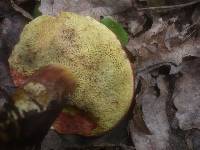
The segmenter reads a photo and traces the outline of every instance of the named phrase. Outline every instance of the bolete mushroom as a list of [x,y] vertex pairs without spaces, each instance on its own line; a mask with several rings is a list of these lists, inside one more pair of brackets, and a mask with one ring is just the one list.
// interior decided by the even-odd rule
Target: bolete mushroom
[[22,82],[37,70],[42,67],[51,64],[60,64],[67,67],[76,79],[76,83],[77,83],[75,91],[70,97],[71,102],[66,105],[65,108],[53,125],[58,132],[64,134],[77,134],[87,136],[95,136],[106,132],[113,128],[126,114],[131,104],[134,89],[134,78],[130,63],[125,52],[117,38],[108,28],[92,18],[82,16],[72,13],[65,12],[57,16],[42,16],[38,17],[25,26],[18,43],[15,47],[9,59],[9,63],[11,68],[14,81],[18,84]]

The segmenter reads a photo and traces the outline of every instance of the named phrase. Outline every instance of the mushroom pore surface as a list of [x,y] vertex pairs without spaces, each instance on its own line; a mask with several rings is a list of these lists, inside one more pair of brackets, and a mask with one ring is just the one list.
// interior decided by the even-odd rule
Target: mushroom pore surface
[[[72,131],[71,133],[79,134],[89,136],[99,135],[113,128],[123,117],[127,112],[131,104],[133,93],[133,73],[128,59],[125,52],[123,50],[120,43],[116,37],[108,28],[97,21],[89,17],[85,17],[72,13],[64,12],[57,16],[42,16],[38,17],[25,26],[22,33],[21,32],[20,40],[13,50],[9,60],[9,62],[11,69],[27,77],[34,73],[35,71],[44,66],[51,64],[60,64],[66,66],[74,76],[76,78],[77,86],[74,93],[70,96],[71,100],[69,105],[63,111],[63,113],[75,113],[79,110],[77,113],[80,121],[80,116],[87,113],[89,117],[96,125],[87,125],[92,127],[89,131],[85,132],[80,131],[85,128],[84,127],[77,131]],[[72,126],[74,119],[67,119],[68,121],[72,121]],[[59,125],[54,127],[59,130]],[[82,122],[78,125],[81,126]]]

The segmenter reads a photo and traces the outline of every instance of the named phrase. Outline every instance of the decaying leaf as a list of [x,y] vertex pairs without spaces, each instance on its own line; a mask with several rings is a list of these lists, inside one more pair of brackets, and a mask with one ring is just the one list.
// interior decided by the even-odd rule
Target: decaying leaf
[[143,117],[142,106],[138,104],[137,104],[134,109],[133,118],[133,122],[132,120],[131,125],[134,124],[134,126],[137,130],[139,132],[145,133],[147,135],[151,135],[151,133],[145,123],[143,118],[144,116]]
[[117,1],[113,0],[106,1],[108,0],[78,0],[74,1],[68,0],[48,0],[50,1],[45,0],[41,0],[41,4],[40,11],[43,13],[41,14],[55,15],[63,11],[75,12],[80,14],[87,15],[100,19],[99,17],[102,16],[106,16],[111,15],[116,13],[121,12],[131,7],[132,6],[131,1],[132,0],[121,0]]
[[[168,146],[169,134],[169,125],[168,120],[166,114],[166,102],[168,98],[168,95],[167,84],[163,76],[161,76],[156,79],[149,77],[145,78],[147,82],[148,81],[147,86],[144,90],[142,94],[138,97],[137,102],[142,103],[143,118],[146,124],[146,125],[151,133],[150,135],[144,132],[138,131],[133,122],[130,127],[132,138],[135,144],[137,150],[144,150],[148,149],[157,150],[161,150],[167,147]],[[151,80],[147,80],[148,79],[146,78],[151,79]]]
[[178,119],[180,128],[184,130],[188,130],[194,128],[200,129],[200,100],[199,102],[200,96],[200,60],[198,57],[198,59],[186,61],[183,62],[181,70],[182,76],[177,80],[174,95],[174,103],[177,109],[176,116]]
[[0,57],[1,61],[4,60],[6,60],[10,54],[14,46],[18,41],[19,40],[19,36],[24,26],[27,22],[27,21],[23,16],[16,14],[17,15],[8,16],[4,18],[3,19],[0,25]]
[[[182,60],[183,57],[190,56],[200,56],[200,53],[199,38],[194,39],[190,36],[187,35],[188,27],[185,27],[182,32],[178,32],[178,30],[176,29],[174,24],[170,25],[169,26],[167,22],[157,18],[152,25],[151,29],[147,31],[143,34],[142,35],[131,40],[129,42],[127,46],[128,50],[137,58],[136,64],[137,62],[137,72],[141,72],[148,68],[157,64],[169,63],[173,66],[177,66],[181,64]],[[184,38],[188,36],[187,40]]]

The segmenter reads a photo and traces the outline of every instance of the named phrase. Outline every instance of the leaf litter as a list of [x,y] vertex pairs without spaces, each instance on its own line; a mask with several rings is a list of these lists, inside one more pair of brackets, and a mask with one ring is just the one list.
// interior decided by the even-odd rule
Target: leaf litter
[[[200,104],[199,97],[200,83],[199,85],[200,67],[200,11],[198,3],[187,7],[170,10],[149,10],[141,11],[140,7],[145,8],[152,5],[158,7],[162,4],[173,6],[173,4],[179,5],[180,1],[169,2],[163,0],[153,4],[149,1],[122,0],[116,1],[111,0],[107,1],[103,0],[75,0],[71,1],[65,0],[41,0],[40,11],[45,15],[55,15],[62,11],[69,11],[91,16],[99,20],[101,16],[110,16],[114,18],[123,25],[124,29],[129,33],[129,42],[125,47],[132,56],[131,61],[136,65],[136,85],[135,106],[130,116],[117,128],[106,135],[89,139],[76,136],[71,136],[61,137],[51,130],[43,142],[42,149],[55,148],[63,149],[70,145],[75,146],[77,150],[82,146],[99,145],[105,148],[112,148],[106,144],[120,145],[118,149],[134,149],[134,145],[137,150],[185,150],[189,149],[198,150],[200,146]],[[4,1],[0,2],[0,12],[1,18],[0,27],[0,49],[1,55],[7,57],[18,40],[20,33],[24,26],[29,20],[27,16],[20,12]],[[6,63],[1,57],[1,70],[5,69]],[[14,3],[19,6],[28,0],[18,0]],[[192,1],[186,0],[180,3],[189,3]],[[1,85],[6,82],[10,84],[10,81],[4,80]],[[127,141],[131,139],[133,143]],[[92,148],[99,149],[96,146]]]

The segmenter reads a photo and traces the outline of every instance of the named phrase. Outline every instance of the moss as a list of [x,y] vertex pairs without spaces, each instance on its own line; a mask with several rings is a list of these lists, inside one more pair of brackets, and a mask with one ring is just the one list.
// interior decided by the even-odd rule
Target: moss
[[108,29],[106,27],[90,17],[85,17],[70,13],[61,13],[58,17],[45,16],[41,16],[32,21],[27,25],[25,27],[21,35],[19,43],[15,47],[9,59],[9,62],[12,69],[29,76],[36,70],[43,66],[50,64],[61,64],[70,69],[70,70],[77,79],[77,87],[74,94],[72,96],[72,100],[71,104],[80,109],[91,113],[96,119],[98,127],[92,131],[90,135],[98,135],[109,130],[118,123],[128,110],[130,105],[133,94],[133,77],[131,67],[127,57],[115,35]]

